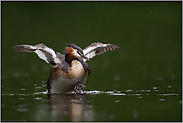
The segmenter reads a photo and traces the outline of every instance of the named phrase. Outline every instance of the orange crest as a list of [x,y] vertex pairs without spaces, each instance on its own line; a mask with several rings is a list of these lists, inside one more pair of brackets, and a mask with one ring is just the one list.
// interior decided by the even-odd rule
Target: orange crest
[[65,54],[71,54],[69,53],[73,52],[73,48],[71,47],[66,47],[65,50]]

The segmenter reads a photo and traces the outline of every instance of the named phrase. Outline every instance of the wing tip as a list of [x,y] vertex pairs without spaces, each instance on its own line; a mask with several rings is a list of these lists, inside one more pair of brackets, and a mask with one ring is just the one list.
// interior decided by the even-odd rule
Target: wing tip
[[28,47],[25,45],[18,45],[10,47],[11,50],[18,51],[31,52],[33,52],[37,49],[32,49]]
[[11,46],[10,48],[11,50],[15,50],[16,49],[15,46]]
[[115,48],[114,50],[120,50],[122,48],[116,45],[112,45],[116,47]]
[[99,55],[105,52],[109,51],[118,50],[122,48],[116,45],[110,44],[105,44],[108,45],[102,48],[103,49],[99,48],[97,48],[99,49],[95,51],[96,55]]
[[21,45],[17,45],[15,46],[11,46],[10,49],[16,51],[18,51],[22,49],[24,47]]

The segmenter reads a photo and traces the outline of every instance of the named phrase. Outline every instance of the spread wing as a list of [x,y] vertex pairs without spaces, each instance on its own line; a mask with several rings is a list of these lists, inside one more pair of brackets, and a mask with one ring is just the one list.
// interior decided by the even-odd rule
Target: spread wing
[[[95,55],[99,55],[105,52],[115,50],[122,49],[120,47],[112,44],[104,44],[97,42],[98,43],[93,43],[89,46],[86,47],[83,51],[84,55],[89,59],[89,58],[93,58]],[[82,59],[84,60],[85,63],[86,61],[86,59]]]
[[42,59],[48,63],[52,65],[54,65],[61,62],[57,56],[60,55],[58,56],[62,55],[57,53],[57,55],[56,55],[54,50],[51,48],[50,48],[43,44],[39,44],[37,45],[18,45],[11,47],[11,50],[19,51],[30,52],[35,52],[38,56],[38,57]]

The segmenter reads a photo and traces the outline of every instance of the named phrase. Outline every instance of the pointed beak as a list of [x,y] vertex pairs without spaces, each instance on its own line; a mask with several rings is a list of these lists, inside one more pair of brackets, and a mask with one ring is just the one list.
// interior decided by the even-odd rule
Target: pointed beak
[[90,61],[89,58],[88,58],[82,54],[80,56],[85,59],[89,61]]

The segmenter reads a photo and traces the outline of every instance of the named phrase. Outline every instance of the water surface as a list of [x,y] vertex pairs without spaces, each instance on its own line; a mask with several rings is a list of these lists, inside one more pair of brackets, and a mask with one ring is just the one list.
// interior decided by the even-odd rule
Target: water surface
[[[182,52],[181,48],[182,34],[182,2],[2,2],[2,9],[1,65],[1,121],[181,121],[182,103],[182,76],[181,72],[182,64],[181,60]],[[111,43],[119,46],[123,49],[116,51],[108,52],[94,58],[88,62],[91,68],[91,74],[87,80],[83,95],[53,95],[48,98],[46,92],[46,83],[50,72],[51,66],[39,59],[35,53],[30,53],[11,51],[9,47],[20,44],[36,44],[43,43],[52,48],[57,52],[63,53],[65,47],[67,43],[74,43],[83,48],[94,42]]]

